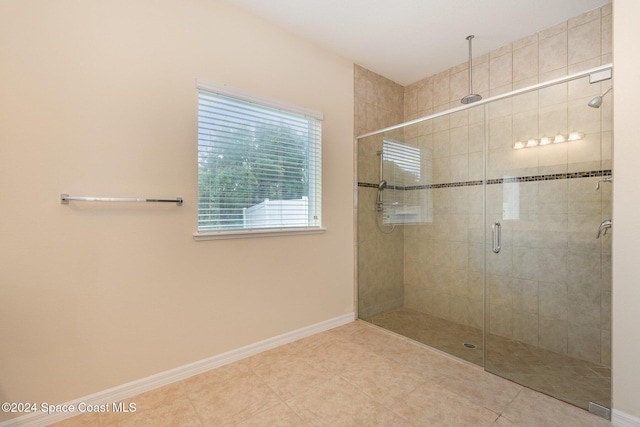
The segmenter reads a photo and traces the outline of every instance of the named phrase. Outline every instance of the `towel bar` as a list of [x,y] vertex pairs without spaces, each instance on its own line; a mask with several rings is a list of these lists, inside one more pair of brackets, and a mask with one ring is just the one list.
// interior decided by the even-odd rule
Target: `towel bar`
[[162,199],[140,198],[115,198],[93,197],[78,197],[70,196],[67,194],[61,194],[61,204],[69,204],[69,201],[87,201],[110,202],[147,202],[170,203],[175,203],[179,206],[181,206],[184,200],[180,197],[173,199]]

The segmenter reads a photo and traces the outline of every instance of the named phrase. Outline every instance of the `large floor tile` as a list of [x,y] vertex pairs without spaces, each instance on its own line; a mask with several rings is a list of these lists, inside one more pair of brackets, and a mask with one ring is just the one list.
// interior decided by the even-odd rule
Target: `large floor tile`
[[399,400],[403,398],[425,381],[423,377],[411,369],[395,361],[370,353],[362,359],[358,365],[349,369],[341,374],[341,377],[345,379],[351,384],[378,402],[387,406],[391,406]]
[[301,427],[307,425],[293,410],[283,403],[281,403],[275,406],[257,414],[250,418],[237,424],[236,427]]
[[189,400],[185,396],[173,402],[160,405],[157,408],[137,413],[116,424],[103,424],[104,426],[125,427],[161,427],[166,426],[195,427],[203,427],[198,415]]
[[502,414],[503,417],[514,424],[521,427],[537,427],[541,426],[550,427],[610,427],[611,425],[608,421],[593,415],[581,409],[545,395],[525,388],[519,394],[509,406]]
[[286,402],[307,424],[313,426],[350,427],[395,426],[393,427],[413,426],[408,421],[366,395],[343,379],[335,376],[331,381],[325,383],[301,396],[291,399]]
[[193,389],[187,388],[187,394],[204,425],[219,426],[232,425],[250,418],[255,415],[278,404],[280,400],[274,391],[270,388],[257,376],[253,372],[235,376],[229,380],[218,383],[212,383],[207,387],[197,387]]
[[497,419],[499,414],[493,412],[481,406],[475,404],[462,396],[448,390],[434,383],[427,382],[421,385],[392,409],[417,426],[472,426],[476,427],[489,426]]

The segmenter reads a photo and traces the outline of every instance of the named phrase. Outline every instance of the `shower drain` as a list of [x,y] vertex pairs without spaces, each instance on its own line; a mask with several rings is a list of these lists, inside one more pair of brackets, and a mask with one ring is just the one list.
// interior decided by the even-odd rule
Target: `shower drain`
[[475,349],[476,347],[476,345],[471,343],[463,343],[463,346],[470,349]]

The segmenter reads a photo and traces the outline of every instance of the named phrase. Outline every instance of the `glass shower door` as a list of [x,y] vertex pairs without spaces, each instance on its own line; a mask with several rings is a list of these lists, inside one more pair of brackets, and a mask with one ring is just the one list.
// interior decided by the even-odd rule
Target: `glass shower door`
[[483,190],[485,123],[485,106],[477,105],[463,110],[438,114],[427,120],[358,139],[358,314],[360,318],[478,365],[484,366],[483,354]]
[[593,403],[610,408],[611,232],[605,227],[597,238],[601,223],[611,218],[611,118],[612,93],[605,95],[599,108],[587,104],[611,86],[611,79],[591,84],[588,76],[487,104],[485,212],[485,369],[491,372],[586,409]]

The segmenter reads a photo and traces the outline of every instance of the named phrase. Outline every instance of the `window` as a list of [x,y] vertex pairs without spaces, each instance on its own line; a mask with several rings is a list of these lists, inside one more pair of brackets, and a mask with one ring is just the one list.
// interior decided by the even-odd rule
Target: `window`
[[231,89],[198,81],[199,96],[198,111],[198,232],[195,236],[233,237],[317,231],[321,230],[321,126],[322,114],[241,93]]

